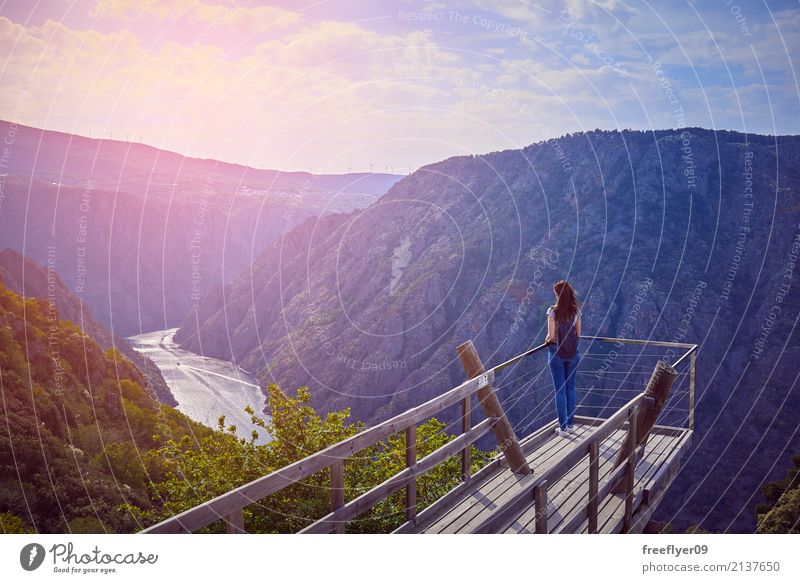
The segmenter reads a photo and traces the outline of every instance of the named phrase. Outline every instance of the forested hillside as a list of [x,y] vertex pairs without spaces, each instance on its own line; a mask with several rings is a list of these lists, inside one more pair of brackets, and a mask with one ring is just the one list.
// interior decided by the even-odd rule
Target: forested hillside
[[[309,406],[310,389],[299,387],[297,398],[285,395],[275,384],[266,388],[271,416],[267,422],[252,411],[253,431],[267,431],[275,438],[263,447],[253,439],[238,438],[222,417],[216,431],[195,422],[154,398],[141,372],[116,349],[103,350],[69,320],[60,320],[45,299],[23,299],[0,284],[0,387],[3,397],[0,426],[0,532],[80,533],[85,532],[133,532],[282,467],[356,433],[363,425],[350,422],[348,409],[322,416]],[[245,525],[250,532],[294,532],[329,511],[328,474],[325,470],[245,510]],[[348,501],[405,467],[405,442],[398,434],[345,462],[345,494]],[[418,487],[418,503],[422,509],[455,485],[460,478],[460,459],[454,458],[422,477]],[[348,527],[351,532],[385,532],[402,522],[403,499],[395,494]],[[452,439],[444,424],[434,419],[417,427],[418,453],[420,458]],[[490,454],[472,447],[472,464],[475,471],[489,459]],[[221,532],[225,526],[217,522],[202,531]]]
[[103,349],[116,347],[144,373],[151,387],[160,401],[174,407],[177,403],[158,368],[153,361],[135,351],[125,339],[113,336],[107,328],[95,320],[90,309],[81,299],[70,292],[58,275],[55,269],[42,266],[12,249],[1,249],[0,254],[0,276],[7,289],[25,297],[34,297],[52,302],[61,320],[69,320],[77,325]]
[[211,431],[157,400],[154,394],[145,388],[146,380],[140,371],[116,349],[102,350],[95,341],[69,320],[60,320],[47,300],[30,298],[24,300],[0,283],[0,380],[3,396],[2,423],[4,429],[0,434],[0,509],[4,523],[16,516],[25,527],[41,532],[130,532],[136,527],[134,520],[117,509],[122,503],[148,504],[143,479],[144,472],[156,469],[143,466],[143,453],[170,438],[179,439],[185,435],[203,436]]
[[779,480],[766,484],[763,490],[767,502],[758,506],[758,533],[787,533],[800,534],[800,454],[792,457],[792,464],[786,476]]

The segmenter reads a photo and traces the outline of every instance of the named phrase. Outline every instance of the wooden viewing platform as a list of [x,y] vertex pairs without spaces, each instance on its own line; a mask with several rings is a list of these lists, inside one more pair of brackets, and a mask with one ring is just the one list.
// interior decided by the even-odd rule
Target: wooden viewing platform
[[[553,432],[558,423],[554,421],[522,440],[521,445],[534,474],[526,476],[517,476],[503,463],[493,463],[476,476],[470,488],[420,515],[416,524],[407,523],[394,532],[418,533],[537,533],[536,486],[541,481],[546,481],[547,503],[539,525],[545,533],[588,533],[590,528],[587,512],[589,500],[589,455],[559,477],[552,471],[577,445],[588,451],[590,446],[586,442],[603,421],[595,418],[576,416],[577,437],[561,438]],[[598,516],[592,532],[615,533],[624,531],[641,532],[672,480],[679,461],[690,445],[691,430],[655,426],[636,469],[630,528],[624,528],[626,496],[622,494],[598,495]],[[601,490],[611,474],[614,458],[627,433],[627,421],[600,443],[598,449],[598,485]],[[552,480],[541,480],[543,474],[553,475]]]
[[[305,458],[141,531],[145,533],[191,532],[223,518],[230,533],[244,533],[243,508],[316,473],[326,470],[330,478],[331,513],[312,520],[300,533],[343,533],[346,525],[395,492],[405,490],[405,522],[393,533],[602,533],[641,532],[672,483],[691,444],[694,420],[696,345],[658,341],[582,336],[585,341],[661,347],[685,351],[674,363],[658,362],[648,383],[641,383],[641,391],[606,419],[576,415],[576,436],[557,436],[555,419],[522,439],[516,437],[494,389],[495,373],[547,348],[543,344],[485,371],[470,341],[457,348],[469,380],[435,398]],[[406,468],[380,484],[350,500],[345,501],[343,460],[397,433],[406,433]],[[418,459],[416,447],[416,427],[451,406],[460,406],[461,433],[432,453]],[[416,479],[455,455],[461,458],[461,483],[418,513],[416,499]],[[689,363],[687,427],[654,424],[677,373],[678,365]],[[470,474],[470,446],[491,431],[500,445],[501,452],[475,474]],[[471,419],[473,393],[485,414],[485,419],[473,426]]]

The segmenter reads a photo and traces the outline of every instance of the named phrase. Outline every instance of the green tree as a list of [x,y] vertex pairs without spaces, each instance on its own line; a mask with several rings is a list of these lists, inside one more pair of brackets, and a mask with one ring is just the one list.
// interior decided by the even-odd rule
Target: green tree
[[[23,298],[5,288],[0,280],[0,377],[5,405],[0,410],[0,476],[14,476],[0,483],[0,518],[4,532],[31,529],[19,516],[26,514],[39,532],[131,532],[197,505],[354,435],[364,426],[349,421],[350,409],[319,415],[310,405],[310,389],[301,386],[294,397],[287,396],[275,384],[266,388],[271,417],[266,421],[247,408],[256,431],[244,439],[221,417],[216,431],[193,421],[170,407],[157,402],[142,373],[116,350],[103,351],[71,321],[51,320],[47,301]],[[326,469],[248,506],[244,511],[246,528],[252,532],[296,532],[330,511],[330,470]],[[345,460],[345,500],[351,500],[405,468],[405,438],[402,432]],[[403,492],[399,492],[347,526],[350,532],[384,532],[403,522]],[[459,482],[460,462],[454,457],[418,479],[418,510],[425,507]],[[418,458],[451,441],[444,424],[434,419],[417,427]],[[473,472],[493,455],[472,447]],[[273,440],[263,446],[255,444],[259,431],[267,432]],[[225,527],[220,520],[202,531],[221,532]]]
[[757,506],[757,533],[800,533],[800,454],[792,457],[792,464],[786,477],[778,481],[767,483],[762,490],[768,502]]
[[[310,405],[310,390],[301,386],[294,397],[288,396],[274,383],[267,388],[270,418],[266,421],[248,408],[252,423],[267,432],[273,440],[263,445],[256,445],[257,430],[247,439],[237,437],[234,425],[226,427],[224,417],[219,418],[219,430],[195,444],[187,436],[179,441],[169,441],[146,455],[160,458],[165,464],[164,480],[150,483],[152,508],[141,508],[130,505],[123,506],[140,524],[149,525],[195,506],[352,436],[364,427],[362,423],[348,423],[350,409],[321,416]],[[244,511],[247,532],[295,532],[330,512],[330,474],[327,468],[248,506]],[[401,432],[344,460],[345,501],[351,500],[405,468],[405,435]],[[402,491],[375,505],[372,510],[348,525],[348,532],[385,532],[399,526],[405,520]],[[460,479],[460,459],[452,458],[418,479],[418,511],[424,508],[458,483]],[[446,425],[435,418],[417,427],[417,454],[418,460],[454,438],[445,432]],[[485,452],[472,446],[472,471],[476,470],[488,462],[494,452]],[[226,526],[221,520],[204,528],[199,532],[222,532]]]
[[22,518],[10,512],[0,513],[0,530],[5,534],[31,534],[35,532],[33,528],[27,525]]
[[95,516],[85,516],[71,519],[68,523],[68,531],[73,534],[114,533],[114,529],[112,528],[99,518]]
[[190,434],[200,439],[214,431],[193,421],[168,406],[158,403],[141,371],[114,350],[103,352],[94,340],[69,321],[52,319],[47,300],[24,299],[4,287],[0,280],[0,381],[4,401],[0,413],[0,477],[0,512],[5,530],[14,530],[20,525],[13,517],[26,516],[39,532],[130,532],[139,527],[129,515],[118,512],[120,503],[149,507],[148,482],[163,479],[158,457],[148,457],[150,464],[143,464],[143,454],[166,441]]

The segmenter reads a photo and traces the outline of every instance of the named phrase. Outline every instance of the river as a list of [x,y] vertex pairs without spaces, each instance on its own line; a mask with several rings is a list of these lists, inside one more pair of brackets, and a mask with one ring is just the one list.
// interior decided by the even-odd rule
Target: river
[[225,425],[235,424],[237,428],[237,435],[249,439],[253,428],[259,432],[258,444],[266,443],[271,439],[262,428],[254,426],[244,408],[249,404],[256,413],[265,420],[270,418],[261,412],[265,404],[265,399],[254,377],[231,362],[203,356],[180,348],[173,340],[176,328],[132,336],[127,339],[135,350],[152,359],[159,369],[178,403],[177,409],[192,419],[216,429],[220,415],[225,415]]

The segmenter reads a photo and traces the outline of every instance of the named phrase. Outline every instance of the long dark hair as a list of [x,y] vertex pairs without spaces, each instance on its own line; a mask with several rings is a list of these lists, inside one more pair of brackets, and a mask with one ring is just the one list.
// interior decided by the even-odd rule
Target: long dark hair
[[558,298],[554,309],[557,321],[568,322],[574,318],[579,308],[579,302],[576,300],[574,288],[565,280],[559,280],[554,284],[553,289]]

